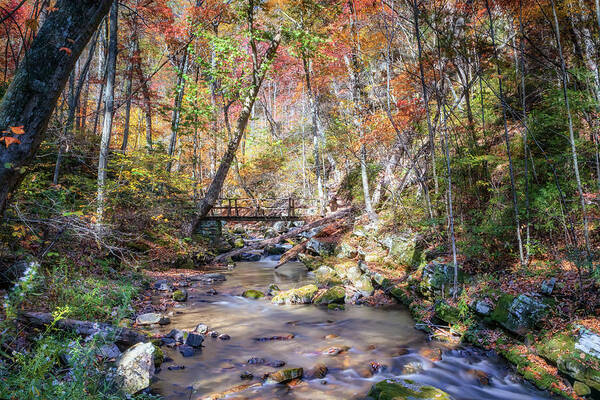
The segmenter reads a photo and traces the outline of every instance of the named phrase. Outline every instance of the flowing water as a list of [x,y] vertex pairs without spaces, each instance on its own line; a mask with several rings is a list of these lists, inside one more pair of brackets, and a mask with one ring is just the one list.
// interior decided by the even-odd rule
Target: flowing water
[[[266,290],[269,284],[276,283],[282,290],[313,282],[312,274],[300,263],[289,263],[275,271],[275,260],[264,259],[260,262],[240,263],[226,274],[228,280],[212,285],[200,285],[190,288],[190,299],[176,311],[168,328],[192,330],[201,322],[213,330],[230,335],[230,341],[207,337],[203,348],[190,357],[183,357],[174,349],[165,348],[165,354],[174,360],[164,363],[152,389],[167,399],[202,399],[245,383],[258,383],[261,376],[280,368],[247,362],[253,358],[262,359],[266,362],[283,361],[286,367],[303,367],[305,372],[322,362],[330,370],[324,379],[306,379],[294,387],[274,384],[257,385],[227,397],[238,399],[363,399],[373,384],[388,377],[404,377],[440,388],[457,400],[464,399],[549,399],[548,393],[539,391],[513,374],[502,361],[495,356],[469,347],[443,351],[441,361],[433,362],[421,355],[441,345],[426,341],[426,336],[415,328],[409,313],[402,307],[377,308],[347,305],[344,311],[334,311],[312,305],[273,306],[268,299],[253,300],[238,296],[246,289]],[[333,356],[328,354],[328,348],[349,346],[349,350]],[[287,337],[292,334],[293,340],[256,340],[275,336]],[[257,378],[244,381],[239,377],[248,370]],[[172,365],[185,366],[185,369],[169,370]],[[371,364],[380,366],[373,375]],[[218,294],[207,294],[212,286]]]

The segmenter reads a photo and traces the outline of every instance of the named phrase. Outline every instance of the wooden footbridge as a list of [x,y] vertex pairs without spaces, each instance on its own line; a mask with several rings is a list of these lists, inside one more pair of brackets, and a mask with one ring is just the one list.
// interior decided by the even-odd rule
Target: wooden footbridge
[[316,214],[318,210],[317,201],[314,199],[303,199],[290,197],[288,198],[273,199],[265,198],[258,199],[240,198],[225,198],[219,199],[208,215],[201,220],[215,221],[297,221]]

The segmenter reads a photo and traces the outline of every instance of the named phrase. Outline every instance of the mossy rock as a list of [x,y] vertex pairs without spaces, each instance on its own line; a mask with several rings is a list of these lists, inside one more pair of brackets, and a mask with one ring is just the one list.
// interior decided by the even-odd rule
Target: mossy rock
[[451,400],[450,395],[443,391],[432,386],[423,385],[407,379],[395,379],[391,378],[377,383],[373,385],[368,395],[369,396],[377,400]]
[[257,290],[251,289],[247,289],[249,290],[244,291],[242,295],[243,297],[253,299],[259,299],[265,296],[266,295],[262,292]]
[[390,234],[383,238],[380,243],[388,250],[387,258],[399,265],[410,266],[419,265],[423,259],[423,249],[422,242],[419,238],[419,236],[412,233],[406,233],[404,234]]
[[572,328],[559,333],[545,340],[541,341],[537,348],[539,355],[553,363],[563,373],[597,390],[600,390],[600,336],[584,327],[575,324]]
[[342,280],[336,272],[332,268],[325,265],[321,265],[315,272],[315,277],[316,281],[319,285],[326,286],[330,286],[342,284]]
[[522,294],[517,297],[507,294],[503,294],[498,300],[491,315],[491,319],[509,331],[518,335],[524,336],[534,328],[541,319],[545,317],[548,311],[548,306],[542,302],[535,299],[529,296]]
[[234,240],[233,245],[236,248],[243,248],[245,245],[244,240],[240,237],[239,237]]
[[343,304],[345,300],[345,289],[341,286],[335,286],[330,288],[316,296],[313,302],[316,304],[328,305],[329,304]]
[[173,300],[177,301],[178,302],[184,302],[187,300],[188,296],[188,294],[186,290],[184,289],[179,289],[175,291],[174,291],[172,296]]
[[[442,295],[445,297],[451,296],[454,282],[454,265],[434,261],[428,264],[423,268],[422,275],[419,285],[419,290],[422,295],[427,298],[431,298]],[[468,278],[459,266],[457,273],[457,283],[460,284],[464,283]]]
[[272,298],[272,304],[308,304],[312,302],[312,300],[318,291],[318,286],[310,284],[299,288],[293,289],[279,293]]
[[313,271],[317,269],[321,264],[320,259],[319,257],[312,256],[304,253],[300,253],[297,257],[299,261],[305,265],[306,266],[308,270]]
[[269,374],[267,379],[267,383],[285,383],[289,382],[293,380],[302,378],[303,374],[303,368],[288,368],[283,370],[282,370]]
[[457,308],[450,305],[446,302],[442,300],[436,303],[435,308],[435,316],[441,320],[449,324],[455,324],[461,321],[460,312]]
[[389,294],[401,303],[408,306],[411,302],[410,294],[406,288],[398,286],[394,286],[396,287],[392,287],[389,291]]

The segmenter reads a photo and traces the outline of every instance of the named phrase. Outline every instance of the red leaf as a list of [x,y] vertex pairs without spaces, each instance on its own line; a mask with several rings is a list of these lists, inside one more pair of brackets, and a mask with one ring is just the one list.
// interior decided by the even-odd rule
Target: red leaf
[[72,54],[72,50],[66,47],[62,47],[58,50],[60,51],[64,51],[66,54],[70,56]]

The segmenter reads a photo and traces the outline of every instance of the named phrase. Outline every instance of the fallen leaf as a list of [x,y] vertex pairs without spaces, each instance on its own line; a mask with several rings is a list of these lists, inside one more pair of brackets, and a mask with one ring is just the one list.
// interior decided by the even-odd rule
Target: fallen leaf
[[64,51],[66,54],[70,56],[72,54],[72,50],[66,47],[62,47],[58,50],[60,51]]

